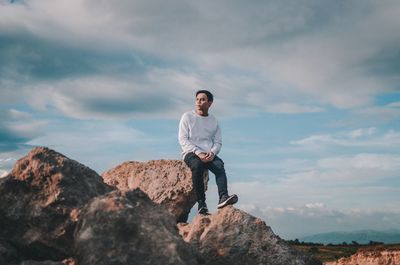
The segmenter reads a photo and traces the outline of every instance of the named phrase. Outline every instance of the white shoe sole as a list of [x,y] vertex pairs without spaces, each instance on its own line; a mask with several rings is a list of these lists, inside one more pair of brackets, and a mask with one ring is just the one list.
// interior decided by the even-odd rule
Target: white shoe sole
[[227,200],[217,205],[217,208],[222,208],[228,205],[230,205],[235,204],[238,200],[237,194],[236,196],[235,194],[230,196],[229,196]]

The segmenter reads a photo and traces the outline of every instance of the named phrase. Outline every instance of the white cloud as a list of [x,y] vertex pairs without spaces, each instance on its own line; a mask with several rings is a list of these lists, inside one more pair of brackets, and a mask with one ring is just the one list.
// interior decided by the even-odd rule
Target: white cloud
[[[247,205],[254,203],[262,205],[289,207],[295,204],[302,204],[317,208],[328,204],[337,208],[346,209],[350,207],[360,207],[364,209],[399,209],[395,203],[399,191],[398,180],[400,169],[400,157],[397,153],[391,154],[369,153],[361,153],[352,155],[341,155],[305,160],[298,163],[283,164],[282,167],[261,167],[262,171],[258,177],[239,182],[234,182],[230,185],[232,190],[241,195],[241,202]],[[251,172],[251,164],[247,170]],[[310,201],[319,202],[310,204]]]
[[270,105],[265,108],[266,112],[281,113],[292,114],[301,113],[305,113],[322,112],[324,108],[309,106],[303,106],[291,103],[280,103],[282,104]]
[[[51,109],[56,110],[66,116],[81,119],[114,119],[118,118],[122,119],[141,118],[165,118],[178,117],[194,105],[194,97],[195,89],[200,87],[195,76],[185,75],[178,72],[170,71],[165,71],[154,69],[143,76],[120,79],[116,77],[98,76],[72,78],[54,82],[38,83],[31,88],[37,93],[32,94],[27,88],[25,91],[26,100],[35,110],[44,111]],[[179,91],[188,91],[176,93],[177,89]]]
[[396,102],[393,102],[389,104],[386,105],[387,107],[392,108],[400,108],[400,101]]
[[382,172],[389,171],[395,172],[400,170],[400,155],[373,154],[358,154],[354,156],[346,156],[330,158],[320,159],[318,162],[318,167],[326,169],[347,169],[345,168],[352,169],[378,170],[384,174],[388,174]]
[[[1,30],[6,31],[12,29],[16,31],[25,31],[42,38],[57,40],[73,45],[94,45],[97,41],[97,45],[92,48],[98,48],[111,43],[107,38],[112,36],[116,39],[123,37],[119,30],[118,23],[122,19],[117,19],[113,20],[114,16],[104,13],[99,16],[95,16],[101,14],[96,14],[94,6],[89,6],[89,1],[74,0],[66,2],[60,1],[40,1],[34,0],[30,1],[17,2],[13,4],[4,5],[0,11],[0,20]],[[69,17],[73,17],[76,19],[65,19]],[[101,29],[101,31],[95,29]]]
[[324,134],[326,135],[313,135],[303,139],[289,142],[292,143],[290,144],[305,146],[309,146],[313,147],[314,146],[318,146],[322,144],[340,144],[341,142],[335,139],[330,135]]
[[320,209],[325,208],[325,207],[324,203],[316,202],[318,203],[309,203],[305,205],[306,208],[311,209]]
[[[391,72],[390,58],[396,51],[400,38],[392,32],[398,32],[400,6],[397,1],[387,1],[383,3],[352,1],[342,5],[311,0],[303,1],[262,2],[247,4],[232,2],[206,2],[189,3],[176,0],[171,2],[122,1],[117,4],[113,3],[76,0],[66,2],[33,0],[3,5],[0,14],[0,31],[14,34],[27,33],[41,40],[76,48],[84,52],[88,49],[125,54],[142,62],[145,69],[151,73],[161,74],[152,70],[155,64],[151,60],[160,61],[164,68],[179,75],[179,82],[173,77],[160,76],[159,83],[149,78],[134,90],[140,94],[151,90],[150,98],[158,100],[158,95],[180,90],[185,83],[186,91],[200,84],[209,86],[224,98],[223,106],[234,106],[241,102],[251,113],[251,108],[282,113],[321,112],[323,103],[348,108],[373,105],[373,98],[380,93],[392,91],[394,77],[370,70],[379,65]],[[82,110],[86,99],[78,96],[72,98],[66,93],[61,93],[68,98],[60,99],[63,110],[75,117],[87,116],[87,110]],[[113,81],[115,94],[126,91],[119,82]],[[75,114],[64,105],[72,102],[79,110]],[[162,81],[168,81],[165,85],[160,85]],[[105,113],[94,113],[101,116]]]
[[400,211],[392,210],[361,210],[356,208],[345,210],[336,210],[317,202],[298,206],[280,207],[264,207],[261,205],[246,205],[245,208],[250,213],[265,220],[268,225],[280,236],[286,239],[292,239],[324,232],[345,231],[351,231],[365,229],[381,230],[392,229],[396,229],[400,223]]
[[47,127],[44,135],[36,138],[28,142],[29,145],[36,146],[46,146],[53,149],[94,169],[100,173],[121,163],[128,160],[144,161],[152,159],[179,159],[180,150],[175,135],[171,136],[169,132],[163,131],[152,132],[152,137],[145,131],[134,128],[135,122],[128,124],[122,123],[119,121],[110,121],[106,122],[97,120],[89,121],[74,120],[67,122],[54,122]]
[[8,172],[4,170],[1,170],[0,168],[0,178],[2,178],[6,176],[7,176]]
[[29,148],[25,147],[27,146],[22,146],[17,150],[5,152],[0,152],[0,171],[4,172],[10,172],[13,166],[17,161],[19,158],[23,156],[28,152]]
[[14,109],[9,109],[7,112],[8,117],[12,120],[29,119],[33,118],[31,117],[33,116],[29,113],[21,111]]
[[45,121],[31,121],[28,123],[22,123],[25,122],[21,120],[17,122],[9,123],[7,127],[18,136],[29,138],[33,138],[38,136],[42,134],[42,129],[46,123]]
[[378,124],[383,124],[394,120],[398,120],[400,116],[400,108],[395,107],[387,105],[385,106],[369,106],[367,107],[354,110],[354,116],[351,117],[352,121],[352,123],[354,123],[358,121],[365,123],[370,122],[372,121],[375,125]]
[[396,154],[384,154],[362,153],[360,154],[321,158],[316,160],[314,166],[310,161],[307,168],[298,168],[286,173],[282,171],[282,175],[279,180],[281,181],[280,188],[292,188],[297,187],[311,193],[312,189],[327,192],[326,194],[332,194],[330,197],[334,198],[333,194],[344,192],[348,189],[353,194],[360,193],[364,194],[367,188],[371,191],[371,198],[374,197],[373,193],[382,193],[387,187],[383,185],[383,189],[378,189],[372,190],[371,187],[384,180],[392,179],[395,181],[400,171],[400,156]]
[[39,145],[65,147],[69,147],[72,145],[77,146],[85,146],[86,149],[95,148],[96,146],[100,147],[118,145],[127,145],[139,142],[148,141],[144,133],[131,127],[117,123],[110,123],[104,124],[100,122],[86,122],[84,123],[60,124],[53,124],[54,127],[47,131],[45,135],[36,138],[28,143],[32,145]]
[[302,168],[306,167],[309,162],[308,160],[304,159],[289,158],[289,159],[280,160],[279,163],[273,162],[257,162],[259,163],[253,162],[246,163],[244,162],[240,162],[230,165],[231,168],[235,168],[249,170],[259,169],[263,170],[274,169],[289,170],[295,168]]
[[373,135],[376,131],[376,127],[371,127],[369,128],[363,128],[351,131],[350,133],[349,131],[349,137],[352,138],[357,138],[365,136],[369,136]]
[[13,109],[7,109],[9,110],[0,111],[0,134],[2,135],[2,139],[0,141],[2,143],[2,147],[7,149],[9,146],[13,146],[17,144],[22,144],[29,140],[39,136],[43,134],[43,128],[46,124],[46,121],[35,118],[34,116],[27,112],[20,111]]
[[[338,219],[344,225],[350,212],[337,211],[333,209],[397,209],[400,133],[394,125],[383,128],[378,125],[397,121],[400,116],[399,101],[376,107],[376,96],[394,91],[398,85],[398,56],[400,21],[398,1],[330,1],[304,0],[262,1],[247,3],[235,1],[123,1],[114,2],[86,0],[45,0],[11,1],[0,0],[0,33],[2,45],[0,49],[0,103],[10,105],[16,103],[24,109],[33,108],[36,113],[31,115],[12,108],[0,123],[0,128],[11,136],[18,136],[11,147],[19,149],[13,154],[0,153],[0,170],[9,171],[15,161],[6,159],[20,156],[31,147],[20,144],[46,145],[96,169],[107,169],[126,160],[137,159],[142,160],[179,155],[175,132],[167,135],[136,129],[136,123],[149,125],[165,118],[177,120],[182,113],[193,107],[194,92],[201,87],[214,91],[216,100],[212,110],[219,117],[255,116],[264,118],[289,116],[260,113],[300,114],[312,113],[312,117],[327,117],[327,124],[340,115],[336,108],[351,108],[344,113],[349,118],[335,125],[351,125],[351,129],[337,133],[320,132],[306,137],[300,136],[287,147],[274,145],[274,138],[262,139],[233,137],[236,146],[251,143],[251,154],[246,154],[232,169],[246,172],[237,178],[249,177],[258,181],[233,182],[230,191],[239,193],[241,205],[252,212],[265,213],[265,219],[276,215],[275,223],[285,229],[285,220],[290,220],[286,227],[301,230],[310,216],[327,216],[316,220],[315,227],[327,221],[334,228]],[[285,132],[282,137],[314,128],[302,128],[297,132]],[[230,153],[243,154],[243,150],[230,149]],[[399,220],[397,216],[388,214],[387,220]],[[265,155],[285,157],[268,160]],[[278,119],[272,122],[271,126],[280,125]],[[257,155],[257,160],[248,159]]]
[[369,128],[363,128],[346,132],[341,132],[334,134],[313,135],[302,139],[289,142],[293,145],[301,146],[307,148],[319,148],[332,146],[355,147],[386,147],[395,148],[400,145],[400,133],[391,129],[384,134],[377,134],[377,131],[375,127],[371,127]]

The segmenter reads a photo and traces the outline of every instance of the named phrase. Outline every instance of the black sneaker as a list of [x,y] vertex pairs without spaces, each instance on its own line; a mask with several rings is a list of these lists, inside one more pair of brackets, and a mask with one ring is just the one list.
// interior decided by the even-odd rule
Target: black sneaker
[[221,197],[217,206],[218,208],[222,208],[228,205],[235,204],[238,200],[238,196],[235,194],[231,195],[224,195]]
[[208,209],[206,203],[203,201],[199,201],[198,204],[198,213],[204,215],[208,215]]

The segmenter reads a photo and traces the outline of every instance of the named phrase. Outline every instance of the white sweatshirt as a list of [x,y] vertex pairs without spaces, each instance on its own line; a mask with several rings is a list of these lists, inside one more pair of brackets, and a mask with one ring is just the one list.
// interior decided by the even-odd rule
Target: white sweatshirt
[[203,116],[199,115],[194,111],[190,111],[183,114],[179,124],[179,137],[178,135],[180,146],[181,144],[183,159],[188,153],[193,152],[197,154],[204,153],[213,152],[216,156],[221,149],[222,143],[221,131],[217,119],[213,115]]

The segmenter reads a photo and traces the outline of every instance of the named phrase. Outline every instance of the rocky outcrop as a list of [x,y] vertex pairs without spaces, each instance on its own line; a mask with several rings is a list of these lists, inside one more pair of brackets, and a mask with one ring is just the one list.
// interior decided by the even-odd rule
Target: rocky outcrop
[[[0,238],[0,264],[9,264],[13,261],[18,260],[18,254],[15,248],[6,240],[2,238]],[[4,229],[4,228],[5,227],[1,228]]]
[[14,166],[9,175],[4,178],[0,179],[0,192],[1,196],[0,205],[0,237],[7,239],[17,250],[19,254],[19,258],[37,260],[61,260],[71,257],[73,244],[73,233],[79,214],[80,208],[92,198],[105,193],[112,189],[105,184],[97,173],[89,168],[54,151],[47,148],[35,148],[26,156],[20,159]]
[[97,173],[81,164],[47,148],[35,148],[29,154],[18,161],[9,175],[0,180],[0,264],[17,265],[76,265],[171,264],[203,264],[207,265],[230,264],[311,265],[320,263],[305,254],[300,253],[291,248],[275,235],[263,221],[233,207],[229,206],[210,216],[198,216],[189,224],[179,224],[180,236],[175,222],[188,212],[195,202],[189,169],[180,161],[151,161],[147,163],[128,162],[104,174],[107,182],[120,189],[115,189],[105,183]]
[[182,240],[177,231],[174,217],[163,207],[157,206],[140,189],[126,192],[115,191],[93,199],[83,210],[75,235],[75,243],[76,257],[79,264],[94,264],[98,265],[121,264],[145,264],[198,265],[195,254],[191,247]]
[[358,250],[355,254],[349,257],[339,259],[338,261],[328,262],[324,263],[324,265],[396,265],[400,264],[400,249],[396,249],[376,247],[377,248],[372,248],[362,249]]
[[176,227],[176,219],[165,208],[154,203],[140,190],[126,192],[116,191],[106,184],[96,172],[48,148],[35,148],[29,154],[18,161],[8,176],[0,180],[0,256],[0,264],[25,265],[43,265],[154,264],[198,264],[196,253],[180,236]]
[[185,241],[191,244],[200,251],[207,264],[220,265],[238,264],[245,265],[247,264],[252,265],[264,264],[275,265],[313,265],[322,264],[317,260],[312,258],[295,250],[273,233],[271,229],[261,220],[231,206],[227,206],[214,214],[206,216],[201,215],[197,215],[190,224],[177,224],[181,235]]
[[[104,181],[109,185],[114,186],[123,191],[139,188],[147,194],[153,201],[166,207],[169,212],[173,214],[178,222],[186,221],[190,210],[196,202],[196,196],[193,190],[191,175],[190,169],[186,166],[184,162],[179,160],[153,160],[148,162],[138,162],[128,161],[102,174]],[[207,188],[208,176],[208,171],[206,171],[204,176],[205,188]]]
[[69,258],[71,259],[66,259],[62,261],[39,261],[29,260],[21,262],[19,265],[74,265],[76,264],[74,260],[75,259]]
[[49,261],[51,260],[43,261],[27,260],[21,261],[23,258],[13,246],[4,239],[0,238],[0,264],[3,265],[76,265],[75,261],[71,258],[60,261]]

